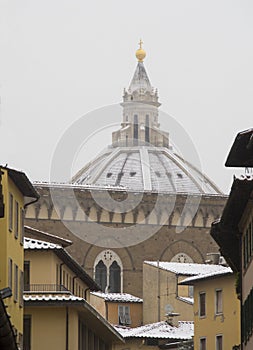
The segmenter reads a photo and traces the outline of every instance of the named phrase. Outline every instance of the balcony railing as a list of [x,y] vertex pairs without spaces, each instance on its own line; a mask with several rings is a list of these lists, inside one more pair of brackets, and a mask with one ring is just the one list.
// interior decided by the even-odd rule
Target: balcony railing
[[69,291],[66,287],[62,285],[52,284],[30,284],[28,285],[24,285],[24,292],[37,292],[37,293],[41,292],[45,293],[54,292],[54,293],[59,292],[69,292]]

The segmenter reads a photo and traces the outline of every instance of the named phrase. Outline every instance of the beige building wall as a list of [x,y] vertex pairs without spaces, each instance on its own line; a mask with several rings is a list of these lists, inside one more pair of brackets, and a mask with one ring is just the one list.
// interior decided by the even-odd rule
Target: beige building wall
[[[206,338],[207,349],[216,349],[216,335],[222,335],[223,339],[223,349],[232,349],[233,346],[240,344],[240,302],[237,297],[235,287],[235,275],[228,275],[202,281],[195,282],[194,287],[194,345],[195,350],[200,350],[200,338]],[[199,316],[199,292],[206,292],[206,316]],[[215,296],[217,288],[222,290],[222,313],[218,315],[215,312]]]
[[[31,344],[31,349],[42,350],[61,350],[66,348],[66,308],[52,307],[27,307],[25,310],[25,315],[31,316],[32,325]],[[77,348],[73,348],[73,350],[77,350]]]
[[165,320],[166,318],[166,305],[169,305],[173,307],[173,312],[179,313],[181,315],[176,319],[187,321],[193,321],[194,316],[193,313],[193,305],[178,299],[178,296],[185,297],[189,295],[189,286],[178,286],[178,281],[184,277],[182,276],[178,276],[171,272],[157,268],[145,263],[143,265],[143,323],[147,324]]
[[118,325],[119,323],[118,310],[119,305],[128,306],[129,306],[130,312],[131,323],[130,327],[137,327],[142,325],[143,323],[142,307],[142,303],[130,303],[112,302],[104,300],[104,298],[91,294],[90,297],[90,302],[93,307],[110,323],[114,325]]

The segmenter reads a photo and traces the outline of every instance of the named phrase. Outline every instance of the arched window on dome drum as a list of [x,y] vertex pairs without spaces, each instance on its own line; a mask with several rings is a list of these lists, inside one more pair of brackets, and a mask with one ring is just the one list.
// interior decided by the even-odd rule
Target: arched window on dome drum
[[134,145],[138,145],[138,115],[134,115]]
[[145,142],[149,142],[148,143],[150,142],[149,127],[149,115],[146,115],[145,124]]
[[116,261],[115,262],[114,260],[109,269],[109,278],[110,292],[119,293],[121,290],[121,271],[120,267]]
[[97,284],[101,287],[102,291],[106,291],[105,290],[107,283],[107,269],[105,265],[101,259],[96,266],[95,271],[95,280]]

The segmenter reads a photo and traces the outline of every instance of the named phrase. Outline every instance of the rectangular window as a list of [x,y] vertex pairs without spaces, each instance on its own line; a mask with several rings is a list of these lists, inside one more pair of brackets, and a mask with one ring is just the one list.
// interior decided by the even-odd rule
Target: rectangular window
[[14,301],[17,302],[18,300],[18,276],[19,278],[18,273],[18,267],[15,263],[14,266]]
[[130,311],[130,307],[128,306],[123,305],[119,305],[118,308],[118,316],[119,324],[122,325],[130,325],[131,323]]
[[201,292],[200,294],[199,292],[199,316],[202,317],[206,316],[206,294],[205,292]]
[[12,290],[12,285],[13,273],[12,268],[13,270],[13,263],[11,258],[9,258],[8,263],[8,285],[11,290]]
[[221,350],[223,349],[222,345],[223,347],[223,342],[222,335],[217,335],[216,338],[216,350]]
[[30,261],[24,261],[24,289],[25,291],[29,291],[30,289]]
[[18,238],[19,230],[19,204],[16,200],[15,203],[15,236],[16,240]]
[[23,244],[24,238],[24,215],[25,215],[24,213],[24,209],[22,208],[20,208],[20,244]]
[[24,318],[24,324],[23,341],[23,346],[24,350],[31,350],[31,328],[32,320],[30,315],[25,315]]
[[24,272],[22,271],[20,271],[20,275],[19,290],[19,303],[20,307],[23,307],[23,298],[24,282]]
[[216,290],[215,293],[216,304],[214,305],[216,305],[215,308],[215,313],[218,314],[222,314],[222,290]]
[[13,229],[13,196],[10,192],[9,194],[9,230],[12,231]]
[[188,296],[191,298],[195,297],[194,296],[194,286],[189,286],[188,289]]
[[200,338],[200,350],[206,350],[206,338]]

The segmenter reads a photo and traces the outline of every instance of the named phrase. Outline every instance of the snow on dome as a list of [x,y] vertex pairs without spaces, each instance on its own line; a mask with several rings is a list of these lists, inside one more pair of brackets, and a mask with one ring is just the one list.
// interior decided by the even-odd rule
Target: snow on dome
[[215,184],[211,181],[193,166],[183,160],[175,153],[171,150],[165,147],[158,147],[139,146],[135,147],[118,147],[114,148],[110,147],[93,161],[83,168],[73,177],[72,182],[77,185],[109,186],[116,187],[122,186],[127,190],[139,191],[143,192],[147,191],[167,193],[183,193],[220,195],[222,194]]

